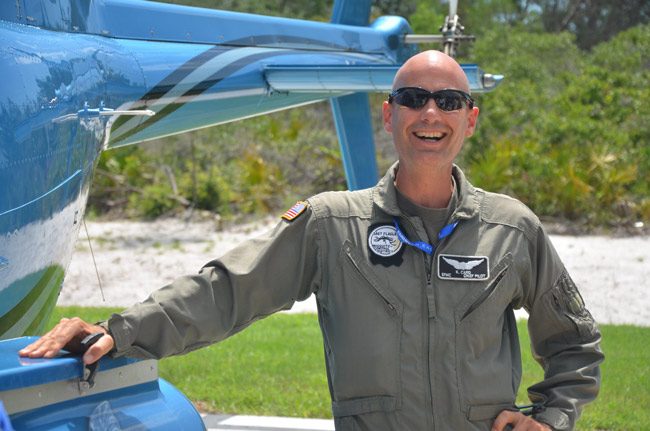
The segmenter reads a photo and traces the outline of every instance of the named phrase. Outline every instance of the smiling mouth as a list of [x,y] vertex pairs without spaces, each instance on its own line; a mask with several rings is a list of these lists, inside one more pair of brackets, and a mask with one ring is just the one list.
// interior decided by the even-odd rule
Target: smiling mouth
[[434,142],[436,142],[440,140],[446,136],[446,133],[440,132],[414,132],[413,134],[418,138],[424,140]]

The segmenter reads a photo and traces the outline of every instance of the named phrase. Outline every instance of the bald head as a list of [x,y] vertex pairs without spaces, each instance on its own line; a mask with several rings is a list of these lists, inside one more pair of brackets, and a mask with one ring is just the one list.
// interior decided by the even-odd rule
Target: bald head
[[452,88],[462,90],[468,93],[470,92],[469,83],[463,70],[455,60],[442,52],[433,50],[429,50],[417,54],[406,61],[400,68],[396,74],[393,83],[393,90],[403,87],[421,87],[432,91],[444,88]]
[[[411,103],[403,98],[401,102],[396,98],[383,101],[382,110],[385,130],[392,135],[399,158],[399,168],[396,180],[400,189],[408,192],[407,196],[420,205],[437,208],[448,203],[453,162],[460,151],[464,141],[474,133],[479,113],[479,108],[469,103],[462,103],[449,106],[445,95],[436,92],[443,90],[458,90],[469,94],[469,83],[463,70],[454,59],[438,51],[425,51],[414,56],[404,63],[395,76],[393,83],[393,90],[408,87],[418,87],[430,92],[423,97],[421,91],[417,102]],[[445,199],[438,201],[432,194],[439,193]]]

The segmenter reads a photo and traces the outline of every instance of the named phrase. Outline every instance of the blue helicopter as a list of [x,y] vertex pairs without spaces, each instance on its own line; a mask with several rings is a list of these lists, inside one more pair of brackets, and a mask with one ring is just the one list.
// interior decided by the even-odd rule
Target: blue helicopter
[[[324,100],[330,100],[349,189],[372,187],[378,178],[367,92],[389,92],[397,67],[417,51],[417,43],[441,40],[450,54],[464,37],[453,0],[441,36],[414,36],[406,19],[387,15],[369,23],[371,0],[335,0],[330,23],[262,16],[136,0],[20,0],[0,3],[0,191],[0,341],[0,378],[0,399],[16,398],[22,389],[13,381],[26,369],[40,369],[27,386],[47,384],[48,378],[66,368],[81,366],[77,358],[35,362],[30,368],[18,363],[17,351],[43,330],[56,303],[84,215],[93,172],[101,151]],[[502,77],[486,74],[475,64],[463,65],[473,93],[494,89]],[[44,416],[42,412],[29,416],[40,405],[22,401],[22,406],[7,408],[13,419],[23,424]],[[113,361],[103,368],[142,367],[137,363]],[[59,412],[61,404],[80,395],[54,400]]]

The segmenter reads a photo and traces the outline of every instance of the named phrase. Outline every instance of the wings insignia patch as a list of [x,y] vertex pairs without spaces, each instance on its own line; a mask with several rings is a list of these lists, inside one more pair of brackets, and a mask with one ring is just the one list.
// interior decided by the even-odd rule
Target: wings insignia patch
[[486,256],[467,256],[445,255],[440,254],[438,262],[438,277],[441,279],[455,280],[476,281],[485,280],[489,278],[489,258]]

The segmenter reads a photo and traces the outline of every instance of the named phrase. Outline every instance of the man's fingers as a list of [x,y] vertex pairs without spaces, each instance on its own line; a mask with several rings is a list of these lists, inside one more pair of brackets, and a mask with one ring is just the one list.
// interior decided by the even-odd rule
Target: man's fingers
[[492,431],[502,431],[506,430],[506,425],[513,424],[515,423],[515,417],[516,413],[508,410],[503,410],[497,417],[494,422],[492,427]]
[[37,358],[43,357],[47,358],[51,358],[55,356],[64,348],[73,352],[80,352],[80,341],[86,336],[92,333],[99,332],[107,332],[99,326],[90,324],[78,318],[65,319],[64,317],[55,327],[33,343],[19,351],[19,355],[24,357]]
[[57,354],[59,350],[58,345],[51,340],[43,340],[37,347],[31,350],[22,356],[27,356],[32,358],[45,357],[49,358],[53,357]]
[[516,412],[505,410],[498,415],[493,424],[492,431],[548,431],[551,429],[548,425],[538,422],[532,418],[523,414],[520,412]]
[[19,351],[19,355],[22,356],[28,356],[28,355],[39,347],[42,339],[38,339],[38,340],[20,350]]
[[35,352],[39,352],[47,348],[46,345],[51,345],[52,341],[55,336],[54,334],[58,333],[60,326],[65,324],[64,320],[66,321],[69,319],[62,319],[54,328],[45,334],[34,342],[20,350],[19,353],[22,356],[29,356]]
[[61,341],[57,342],[58,337],[54,334],[55,328],[31,344],[19,351],[19,356],[32,357],[42,357],[44,356],[51,357],[59,351],[62,346],[58,347]]
[[114,340],[109,334],[105,334],[94,344],[87,350],[83,357],[83,362],[86,364],[91,364],[95,362],[108,353],[113,348],[114,344]]

